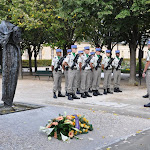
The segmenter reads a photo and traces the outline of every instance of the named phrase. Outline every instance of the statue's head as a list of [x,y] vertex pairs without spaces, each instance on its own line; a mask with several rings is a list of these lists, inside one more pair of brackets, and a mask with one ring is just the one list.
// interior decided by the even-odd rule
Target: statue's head
[[[20,42],[21,42],[21,32],[19,28],[20,27],[18,27],[11,23],[7,21],[2,21],[0,25],[0,44],[7,44],[10,40],[17,44]],[[13,39],[10,39],[11,38]]]

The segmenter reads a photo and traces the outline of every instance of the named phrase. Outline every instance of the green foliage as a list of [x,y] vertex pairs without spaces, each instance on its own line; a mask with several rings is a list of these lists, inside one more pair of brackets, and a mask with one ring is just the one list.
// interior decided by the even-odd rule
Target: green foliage
[[[51,66],[51,64],[52,60],[37,60],[37,65],[38,67],[42,67]],[[28,68],[29,66],[29,60],[22,60],[22,67],[24,68]],[[32,62],[32,67],[34,67],[34,60],[30,61]]]

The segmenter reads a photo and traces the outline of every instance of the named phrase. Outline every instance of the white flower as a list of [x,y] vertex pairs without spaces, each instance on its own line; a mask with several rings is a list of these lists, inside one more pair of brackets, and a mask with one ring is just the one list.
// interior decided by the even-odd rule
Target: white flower
[[69,141],[70,138],[64,135],[60,132],[62,139],[64,142]]
[[40,126],[40,131],[44,131],[43,132],[48,134],[46,135],[50,135],[54,128],[48,128]]

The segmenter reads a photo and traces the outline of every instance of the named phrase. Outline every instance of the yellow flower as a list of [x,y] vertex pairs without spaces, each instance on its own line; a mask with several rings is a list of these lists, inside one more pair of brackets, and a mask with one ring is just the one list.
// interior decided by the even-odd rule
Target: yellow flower
[[82,120],[86,122],[87,121],[86,118],[82,118],[84,119]]
[[61,18],[59,15],[58,18]]
[[77,117],[81,117],[80,113],[78,116],[77,114]]
[[74,134],[77,135],[77,131],[76,130]]
[[75,116],[71,116],[72,119],[75,119]]
[[73,126],[75,126],[75,122],[73,122]]
[[79,132],[80,133],[82,133],[81,129]]
[[85,125],[85,128],[89,129],[89,126]]
[[84,124],[79,125],[82,127],[84,127]]
[[10,9],[7,10],[10,11]]

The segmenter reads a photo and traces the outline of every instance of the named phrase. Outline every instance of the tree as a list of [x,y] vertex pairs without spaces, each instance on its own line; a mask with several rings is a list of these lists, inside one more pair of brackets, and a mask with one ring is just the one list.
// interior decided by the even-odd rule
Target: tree
[[149,8],[149,0],[131,0],[129,1],[124,0],[120,1],[119,5],[118,6],[118,1],[116,1],[117,5],[117,7],[115,7],[116,11],[116,16],[115,18],[119,25],[118,24],[118,29],[119,29],[121,34],[125,41],[126,41],[129,43],[130,53],[130,82],[133,83],[135,82],[136,78],[136,51],[138,44],[138,40],[141,39],[141,36],[143,32],[147,32],[146,31],[149,27],[149,23],[148,18],[150,17]]

